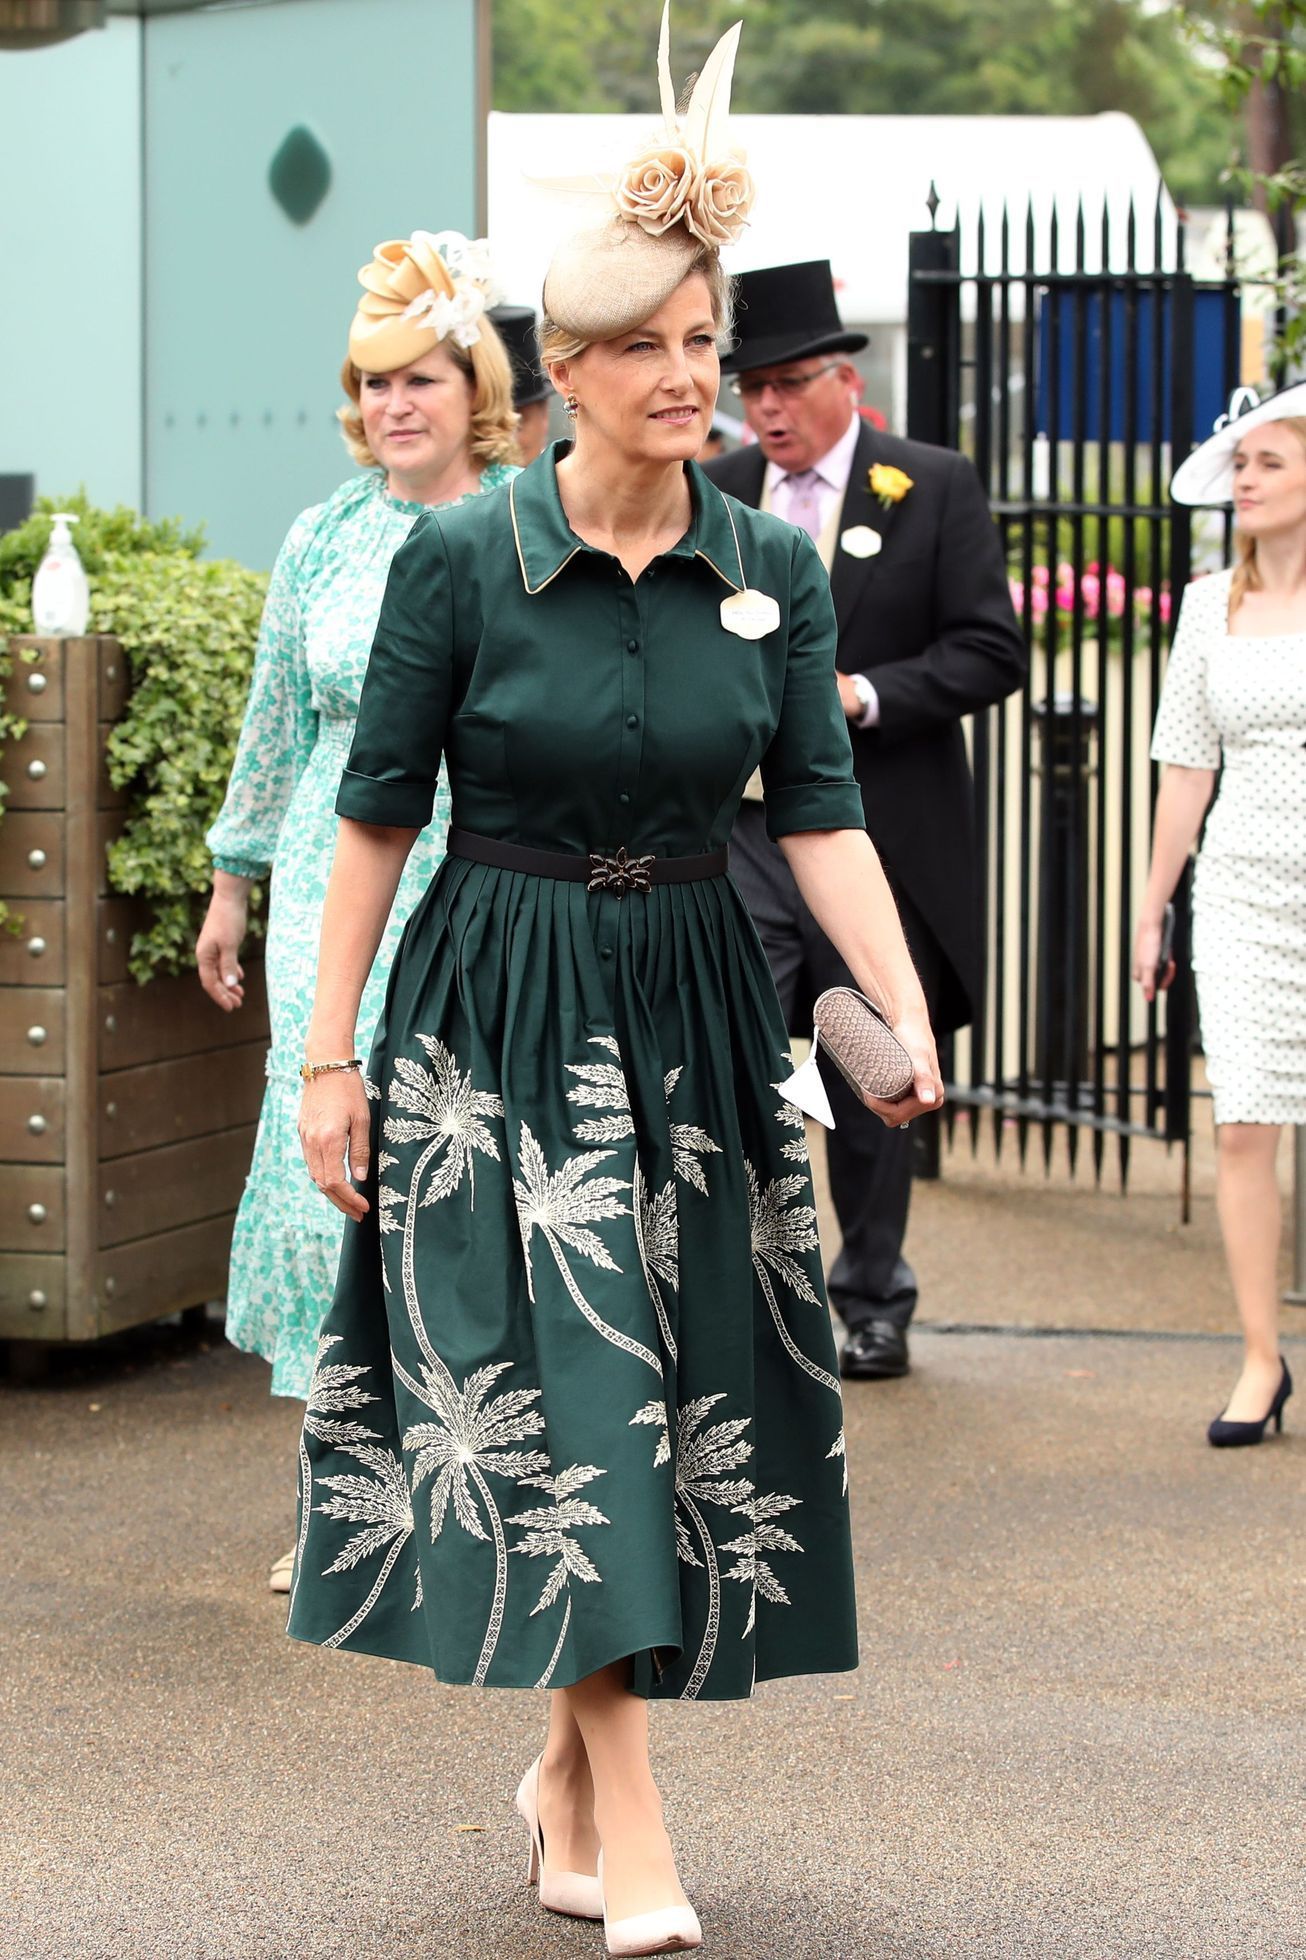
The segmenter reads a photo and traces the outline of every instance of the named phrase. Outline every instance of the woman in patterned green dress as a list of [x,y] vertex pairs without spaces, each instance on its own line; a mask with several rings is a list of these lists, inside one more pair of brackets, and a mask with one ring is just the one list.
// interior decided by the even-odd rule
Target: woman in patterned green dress
[[[375,311],[357,316],[342,379],[351,402],[341,413],[348,447],[365,471],[295,520],[272,573],[236,760],[223,807],[207,838],[214,860],[214,893],[196,951],[201,981],[225,1012],[239,1009],[243,993],[239,954],[250,886],[272,871],[266,956],[271,1032],[267,1086],[251,1168],[235,1226],[227,1302],[227,1337],[272,1362],[272,1393],[302,1399],[307,1395],[320,1326],[332,1295],[341,1240],[340,1215],[306,1183],[297,1136],[299,1080],[326,885],[336,833],[335,790],[352,738],[362,681],[391,558],[425,510],[496,489],[516,473],[510,370],[498,335],[477,319],[477,301],[488,297],[478,248],[450,233],[438,239],[419,233],[409,242],[382,245],[360,277]],[[364,992],[363,1013],[375,1020],[402,926],[440,861],[449,812],[444,784],[411,855]],[[405,318],[422,295],[460,311],[454,327],[476,338],[464,346],[431,311]],[[291,1554],[272,1567],[273,1590],[289,1590]]]
[[[337,808],[343,819],[327,898],[301,1130],[311,1176],[351,1217],[301,1443],[301,1530],[288,1631],[306,1641],[430,1665],[441,1681],[554,1689],[546,1749],[518,1791],[546,1906],[605,1919],[611,1953],[658,1953],[700,1944],[699,1926],[680,1889],[648,1759],[647,1700],[748,1696],[758,1680],[857,1664],[840,1392],[800,1118],[775,1087],[789,1071],[785,1029],[762,949],[723,860],[743,785],[760,762],[769,816],[811,909],[911,1051],[917,1079],[896,1123],[942,1100],[926,1009],[863,818],[834,677],[835,622],[824,571],[804,534],[726,498],[691,462],[712,420],[727,292],[716,251],[693,242],[669,255],[667,289],[645,319],[605,334],[577,295],[597,289],[617,313],[641,282],[597,245],[583,277],[549,275],[543,351],[577,429],[495,498],[425,520],[394,560]],[[360,985],[412,840],[428,817],[442,753],[453,791],[449,853],[405,930],[369,1065],[375,1105],[352,1065]]]

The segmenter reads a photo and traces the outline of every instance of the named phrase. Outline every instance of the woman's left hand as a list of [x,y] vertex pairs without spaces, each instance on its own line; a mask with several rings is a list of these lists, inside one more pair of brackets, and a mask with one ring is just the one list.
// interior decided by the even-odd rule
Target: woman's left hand
[[914,1077],[912,1089],[900,1101],[888,1102],[869,1096],[863,1098],[866,1105],[890,1128],[903,1128],[917,1116],[938,1111],[944,1102],[944,1091],[933,1034],[927,1018],[923,1014],[905,1016],[893,1026],[893,1033],[907,1050],[913,1063]]

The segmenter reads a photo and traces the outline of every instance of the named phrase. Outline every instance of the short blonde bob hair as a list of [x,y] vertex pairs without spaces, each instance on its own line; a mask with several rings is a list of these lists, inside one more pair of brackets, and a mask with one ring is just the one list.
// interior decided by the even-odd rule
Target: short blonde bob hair
[[[469,438],[470,460],[481,466],[520,463],[517,441],[518,417],[513,408],[513,381],[509,357],[492,322],[482,318],[480,337],[471,348],[463,348],[449,338],[442,342],[456,368],[472,386],[473,400]],[[355,462],[365,468],[381,468],[367,441],[360,409],[362,373],[348,357],[341,369],[341,382],[350,404],[337,410],[346,446]]]
[[[734,281],[723,267],[718,250],[704,243],[690,263],[681,282],[696,275],[703,277],[708,286],[712,317],[721,351],[725,351],[733,336]],[[575,360],[593,343],[582,338],[552,320],[545,309],[542,313],[537,329],[537,338],[542,362],[547,367],[550,363]]]

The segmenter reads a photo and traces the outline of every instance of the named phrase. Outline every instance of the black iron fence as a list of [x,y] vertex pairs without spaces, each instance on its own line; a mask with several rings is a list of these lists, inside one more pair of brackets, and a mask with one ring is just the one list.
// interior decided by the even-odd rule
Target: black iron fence
[[1187,269],[1185,226],[1161,198],[1144,220],[1132,206],[1063,224],[1055,210],[940,230],[932,195],[933,229],[913,235],[909,266],[907,434],[965,450],[976,463],[1004,536],[1012,588],[1031,656],[1024,693],[975,718],[969,729],[978,824],[987,870],[983,896],[987,981],[976,1023],[956,1041],[950,1072],[951,1103],[975,1142],[988,1122],[997,1151],[1013,1136],[1024,1160],[1032,1136],[1048,1163],[1061,1136],[1073,1170],[1084,1143],[1099,1178],[1109,1148],[1125,1182],[1133,1138],[1158,1139],[1182,1148],[1186,1210],[1195,1008],[1187,964],[1187,889],[1178,894],[1179,983],[1149,1008],[1131,978],[1132,925],[1145,878],[1158,773],[1147,752],[1174,615],[1193,564],[1192,513],[1167,500],[1171,471],[1227,401],[1241,364],[1241,298],[1229,215],[1224,277],[1197,282]]

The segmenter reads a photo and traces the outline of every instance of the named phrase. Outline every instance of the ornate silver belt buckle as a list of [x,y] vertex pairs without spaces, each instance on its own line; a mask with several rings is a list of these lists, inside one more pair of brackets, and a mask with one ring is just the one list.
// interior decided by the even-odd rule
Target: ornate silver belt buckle
[[591,868],[587,886],[588,891],[612,890],[620,898],[630,891],[649,892],[651,888],[650,868],[655,861],[654,854],[631,857],[623,845],[615,854],[591,852],[589,858]]

